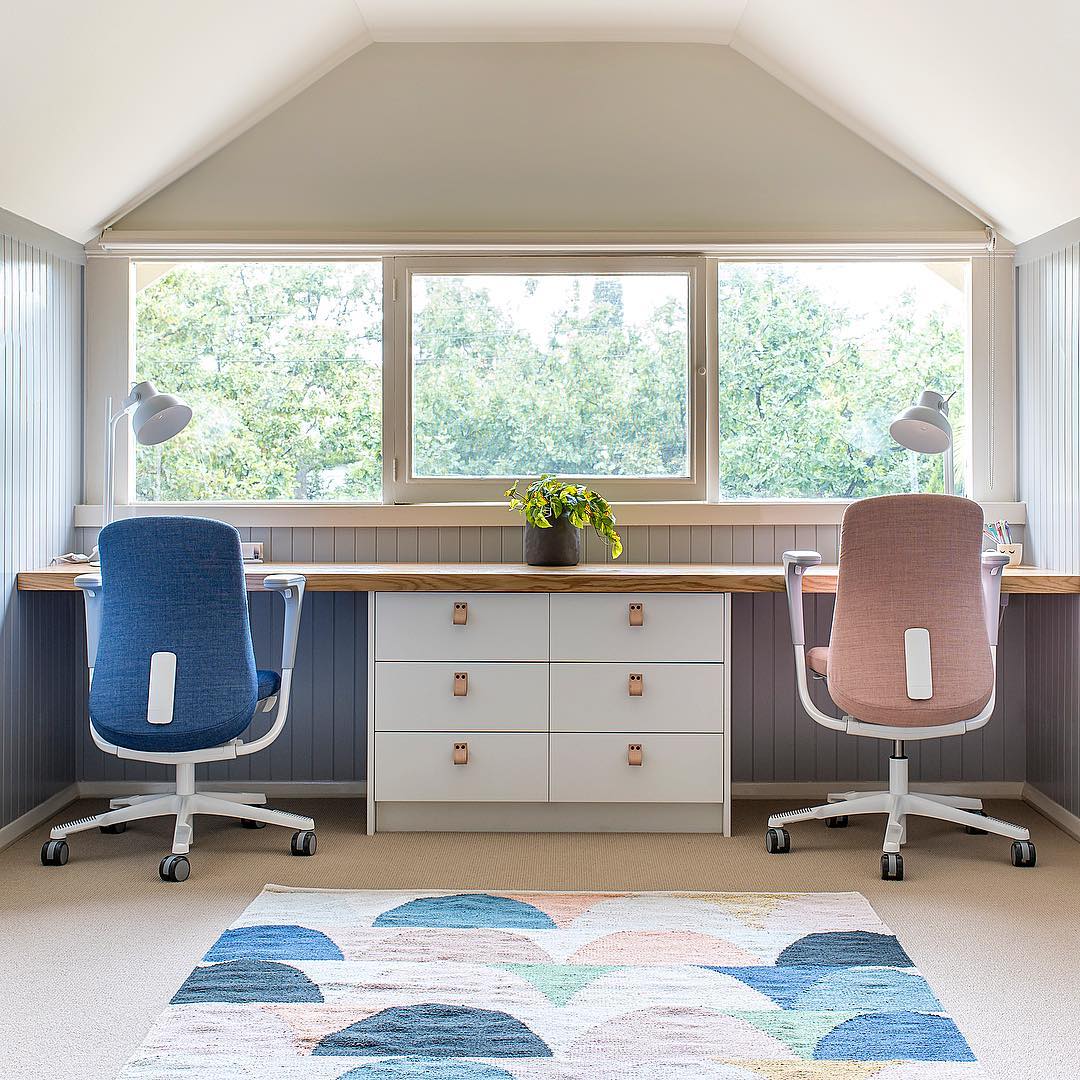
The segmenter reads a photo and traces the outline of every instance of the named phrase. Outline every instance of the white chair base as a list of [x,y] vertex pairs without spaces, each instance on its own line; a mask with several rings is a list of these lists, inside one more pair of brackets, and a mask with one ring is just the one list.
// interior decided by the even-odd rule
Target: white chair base
[[978,798],[910,792],[908,788],[908,758],[895,756],[890,758],[890,785],[888,790],[871,792],[855,791],[829,795],[827,804],[771,815],[768,820],[769,828],[780,828],[796,822],[814,819],[825,820],[865,814],[886,814],[888,818],[882,849],[884,854],[899,853],[907,838],[907,817],[913,815],[947,821],[973,829],[1006,837],[1016,841],[1030,840],[1029,829],[981,814],[982,802]]
[[74,833],[162,816],[176,816],[172,850],[173,855],[187,854],[193,841],[193,817],[199,814],[232,818],[280,826],[300,831],[314,831],[315,825],[313,818],[264,807],[266,799],[263,794],[204,791],[195,790],[193,765],[181,764],[177,766],[176,790],[172,793],[151,794],[117,798],[110,801],[110,810],[100,814],[76,820],[53,828],[50,833],[51,840],[63,840]]

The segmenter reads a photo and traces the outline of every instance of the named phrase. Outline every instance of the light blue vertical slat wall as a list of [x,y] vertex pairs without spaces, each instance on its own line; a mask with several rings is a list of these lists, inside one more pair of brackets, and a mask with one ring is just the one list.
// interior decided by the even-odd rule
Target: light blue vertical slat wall
[[82,636],[79,598],[16,592],[15,581],[18,570],[46,564],[52,556],[74,549],[73,508],[80,500],[82,440],[82,267],[77,259],[64,258],[7,226],[7,217],[0,218],[0,554],[0,827],[12,821],[75,781],[75,736],[81,716],[85,665],[76,662]]
[[[736,595],[732,614],[733,776],[740,781],[877,780],[887,777],[888,748],[823,730],[807,719],[798,707],[784,598],[780,595]],[[365,778],[366,599],[363,595],[311,593],[307,596],[289,727],[271,750],[210,773],[217,779],[357,781]],[[522,562],[523,532],[520,527],[467,527],[463,528],[253,528],[241,530],[244,539],[263,541],[272,560],[487,562]],[[913,776],[922,779],[1024,779],[1024,602],[1014,600],[1007,615],[998,713],[982,732],[911,751]],[[838,526],[630,526],[624,532],[627,562],[775,563],[788,547],[818,548],[827,562],[838,558]],[[258,594],[252,597],[253,634],[259,666],[275,666],[281,631],[280,599]],[[79,777],[86,780],[160,777],[140,766],[107,759],[85,737],[80,747]],[[807,606],[818,643],[827,643],[832,598],[814,597]],[[592,533],[585,540],[585,561],[606,562],[607,550]],[[94,534],[87,530],[80,540],[85,551],[94,544]]]
[[[1032,258],[1018,257],[1017,284],[1020,496],[1027,504],[1026,561],[1073,573],[1080,572],[1080,321],[1080,243],[1063,242],[1058,248]],[[1027,666],[1028,704],[1028,781],[1074,814],[1080,814],[1080,596],[1030,598],[1028,605]],[[1080,235],[1080,222],[1065,229]]]

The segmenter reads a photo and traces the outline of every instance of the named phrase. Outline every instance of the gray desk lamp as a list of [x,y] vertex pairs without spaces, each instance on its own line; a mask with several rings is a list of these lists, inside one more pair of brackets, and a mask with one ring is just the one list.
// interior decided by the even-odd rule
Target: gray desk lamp
[[115,513],[114,490],[114,463],[116,430],[123,417],[132,413],[132,427],[137,441],[144,445],[152,445],[168,441],[185,427],[192,417],[192,410],[183,400],[173,395],[159,393],[152,382],[144,381],[133,386],[128,396],[124,399],[118,412],[113,413],[113,397],[106,398],[106,418],[104,460],[103,510],[102,526],[111,524]]
[[899,445],[919,453],[932,454],[943,453],[944,493],[950,495],[954,493],[953,434],[948,417],[948,403],[953,394],[947,398],[935,391],[926,390],[921,394],[917,404],[905,410],[894,419],[889,430],[891,436]]

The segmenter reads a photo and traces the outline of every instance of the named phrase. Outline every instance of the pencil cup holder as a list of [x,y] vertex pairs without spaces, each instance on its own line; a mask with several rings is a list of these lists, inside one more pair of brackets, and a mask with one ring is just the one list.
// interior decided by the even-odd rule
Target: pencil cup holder
[[998,545],[996,550],[1000,553],[1010,556],[1008,566],[1018,566],[1022,564],[1023,550],[1023,544],[1007,544],[1005,545]]

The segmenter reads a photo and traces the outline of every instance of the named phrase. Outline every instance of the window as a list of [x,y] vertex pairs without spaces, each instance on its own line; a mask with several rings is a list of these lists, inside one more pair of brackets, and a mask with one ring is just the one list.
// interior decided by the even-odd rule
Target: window
[[680,498],[704,496],[680,493],[696,486],[692,370],[695,267],[682,260],[623,260],[624,269],[599,260],[399,260],[402,289],[408,298],[402,450],[408,468],[399,492],[409,501],[454,497],[496,498],[509,480],[547,473],[606,480],[604,491],[623,498],[676,490]]
[[380,263],[228,262],[220,263],[139,263],[136,274],[136,375],[186,399],[195,412],[188,428],[166,444],[136,449],[136,499],[155,501],[313,500],[382,501],[382,280]]
[[957,493],[964,493],[967,456],[967,390],[968,262],[860,262],[719,263],[717,284],[719,412],[719,494],[721,499],[830,498],[848,499],[899,492],[943,490],[942,456],[918,455],[900,448],[889,436],[890,420],[928,388],[953,396],[949,416],[954,431]]

